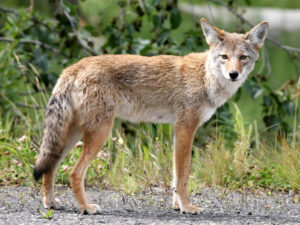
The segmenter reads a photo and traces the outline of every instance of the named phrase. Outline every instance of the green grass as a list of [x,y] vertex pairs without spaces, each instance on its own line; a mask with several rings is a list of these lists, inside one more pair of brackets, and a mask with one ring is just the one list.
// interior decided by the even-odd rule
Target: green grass
[[291,189],[296,191],[300,191],[299,174],[299,164],[300,154],[299,147],[290,142],[288,143],[286,139],[277,140],[272,144],[267,144],[261,143],[261,138],[252,125],[245,126],[244,120],[240,111],[235,105],[236,112],[235,117],[235,124],[234,131],[237,136],[233,148],[228,147],[228,142],[222,133],[216,133],[216,140],[208,144],[205,148],[197,150],[197,159],[194,159],[195,182],[204,183],[208,185],[212,185],[223,186],[233,188],[261,188],[273,190],[287,191]]
[[36,151],[33,150],[32,144],[29,136],[24,135],[17,139],[11,138],[7,133],[5,129],[0,129],[0,160],[1,164],[0,169],[1,167],[0,178],[0,185],[8,185],[12,184],[27,185],[33,185],[33,181],[31,173],[32,173],[32,167],[35,155],[36,155]]
[[[214,137],[203,146],[193,146],[192,169],[189,187],[190,191],[197,191],[203,186],[221,186],[236,189],[236,188],[263,189],[279,191],[286,191],[291,190],[300,191],[300,159],[299,142],[294,143],[286,139],[275,139],[273,144],[262,143],[263,139],[257,131],[255,124],[246,125],[243,117],[238,107],[233,105],[235,112],[233,133],[236,138],[227,139],[221,128],[216,128]],[[148,187],[157,186],[170,189],[172,174],[172,150],[173,128],[168,125],[139,124],[125,129],[133,131],[125,134],[120,120],[116,120],[112,135],[91,165],[86,175],[86,185],[96,185],[103,189],[111,188],[129,193],[138,192]],[[23,185],[35,185],[32,176],[32,169],[38,149],[33,138],[37,135],[34,131],[24,133],[24,137],[13,138],[2,123],[0,138],[0,185],[18,184]],[[69,172],[79,157],[82,146],[74,148],[64,161],[59,169],[56,179],[57,183],[69,185]]]

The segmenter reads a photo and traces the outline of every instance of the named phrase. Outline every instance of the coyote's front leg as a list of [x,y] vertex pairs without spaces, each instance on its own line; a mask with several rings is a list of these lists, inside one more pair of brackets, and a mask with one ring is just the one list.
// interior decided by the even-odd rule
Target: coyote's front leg
[[173,174],[174,178],[173,183],[174,187],[173,200],[173,205],[174,209],[179,209],[183,213],[191,213],[193,214],[200,213],[200,208],[197,207],[190,204],[190,202],[187,189],[188,185],[189,175],[190,169],[191,151],[195,132],[198,128],[199,120],[197,119],[188,120],[180,121],[175,126],[175,147],[173,161]]

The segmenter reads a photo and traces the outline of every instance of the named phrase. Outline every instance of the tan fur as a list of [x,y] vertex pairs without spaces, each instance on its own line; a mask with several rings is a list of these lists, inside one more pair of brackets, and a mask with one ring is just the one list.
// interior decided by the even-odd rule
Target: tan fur
[[93,214],[100,210],[100,207],[94,204],[89,206],[85,192],[84,187],[84,178],[88,167],[90,163],[95,157],[107,138],[111,130],[113,122],[113,117],[104,122],[101,127],[97,127],[97,129],[90,130],[85,132],[84,139],[84,146],[83,151],[78,161],[73,169],[70,174],[70,179],[72,188],[75,196],[79,204],[81,211],[85,213]]
[[[72,189],[79,204],[81,212],[92,214],[101,210],[98,205],[88,203],[84,188],[84,179],[87,168],[109,135],[115,116],[134,122],[173,123],[175,128],[174,148],[174,193],[173,204],[174,208],[189,213],[199,213],[200,209],[190,204],[187,189],[190,168],[191,152],[194,135],[198,127],[210,118],[218,107],[225,103],[239,88],[253,68],[258,55],[257,48],[261,47],[266,35],[265,23],[260,24],[252,31],[246,34],[230,34],[215,27],[202,18],[201,22],[210,50],[203,53],[194,53],[184,56],[172,56],[164,55],[148,57],[133,55],[104,55],[85,58],[64,70],[54,89],[47,108],[43,141],[40,154],[37,160],[34,172],[36,180],[43,174],[44,190],[44,206],[58,208],[60,204],[59,200],[54,198],[53,189],[55,173],[60,163],[77,141],[83,136],[84,148],[78,161],[70,175]],[[227,73],[232,70],[236,70],[241,74],[233,82]],[[225,60],[221,58],[222,53],[228,55],[228,59]],[[242,60],[238,57],[247,53],[247,58]]]

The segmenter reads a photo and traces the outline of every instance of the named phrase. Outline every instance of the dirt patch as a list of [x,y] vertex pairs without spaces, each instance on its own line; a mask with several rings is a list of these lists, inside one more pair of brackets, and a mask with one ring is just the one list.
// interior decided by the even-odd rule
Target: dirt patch
[[[105,191],[101,191],[90,188],[86,190],[91,203],[96,203],[100,205],[102,209],[101,213],[96,215],[81,215],[77,207],[76,201],[70,188],[68,187],[58,187],[56,195],[62,201],[63,207],[61,210],[53,210],[52,215],[42,205],[42,196],[40,190],[28,187],[10,187],[1,187],[0,192],[0,224],[106,224],[210,224],[300,224],[300,210],[299,195],[291,193],[290,194],[282,193],[263,193],[237,192],[207,188],[203,189],[198,193],[192,197],[193,203],[199,206],[203,209],[202,213],[198,215],[181,214],[177,211],[171,210],[171,194],[157,189],[134,195],[127,195],[121,192]],[[45,218],[47,214],[48,213],[49,218]]]

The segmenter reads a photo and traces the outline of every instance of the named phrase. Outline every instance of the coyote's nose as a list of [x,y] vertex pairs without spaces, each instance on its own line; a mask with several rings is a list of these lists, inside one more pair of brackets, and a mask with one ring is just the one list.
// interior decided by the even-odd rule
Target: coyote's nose
[[235,80],[238,76],[240,74],[236,71],[231,71],[230,70],[229,75],[231,79],[231,80]]

